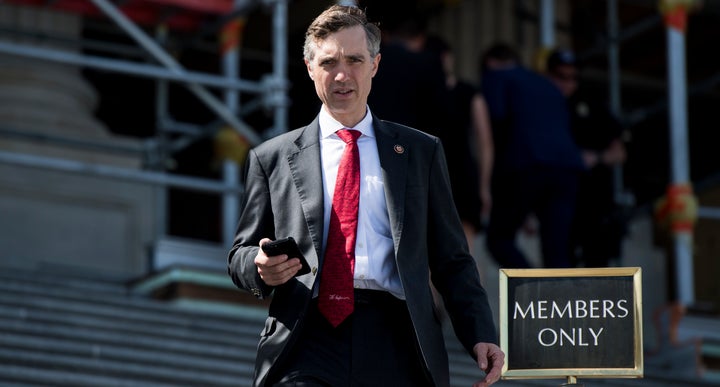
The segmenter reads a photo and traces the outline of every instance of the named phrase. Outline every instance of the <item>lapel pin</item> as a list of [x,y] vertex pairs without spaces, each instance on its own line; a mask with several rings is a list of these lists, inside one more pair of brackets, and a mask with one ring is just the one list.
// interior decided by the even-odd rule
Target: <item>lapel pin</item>
[[394,151],[398,154],[403,154],[405,150],[403,146],[398,144],[397,143],[394,147]]

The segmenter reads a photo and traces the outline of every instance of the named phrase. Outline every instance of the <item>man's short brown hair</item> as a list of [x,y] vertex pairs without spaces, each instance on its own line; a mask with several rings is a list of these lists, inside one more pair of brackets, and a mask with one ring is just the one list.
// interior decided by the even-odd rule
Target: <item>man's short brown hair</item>
[[331,34],[346,28],[357,26],[361,26],[365,30],[368,49],[370,56],[374,58],[379,53],[381,37],[379,28],[374,24],[368,22],[365,12],[356,6],[349,6],[333,5],[327,9],[317,17],[313,21],[306,32],[303,52],[305,61],[311,62],[314,56],[315,42],[323,40]]

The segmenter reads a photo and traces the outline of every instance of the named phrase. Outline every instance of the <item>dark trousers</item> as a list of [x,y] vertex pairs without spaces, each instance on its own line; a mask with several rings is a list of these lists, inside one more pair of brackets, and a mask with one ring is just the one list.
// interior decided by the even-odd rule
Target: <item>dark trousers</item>
[[536,167],[520,171],[498,171],[493,181],[493,202],[490,219],[486,235],[486,243],[489,251],[501,267],[510,268],[529,268],[530,264],[516,245],[517,234],[530,213],[535,214],[538,219],[543,261],[546,268],[560,268],[571,267],[572,263],[570,256],[570,233],[574,215],[577,192],[578,172],[573,170],[548,167]]
[[384,386],[401,387],[433,386],[421,357],[405,302],[386,292],[367,290],[356,290],[354,313],[334,329],[319,312],[316,301],[312,301],[298,340],[286,359],[273,370],[268,384],[273,386],[340,387],[380,387]]

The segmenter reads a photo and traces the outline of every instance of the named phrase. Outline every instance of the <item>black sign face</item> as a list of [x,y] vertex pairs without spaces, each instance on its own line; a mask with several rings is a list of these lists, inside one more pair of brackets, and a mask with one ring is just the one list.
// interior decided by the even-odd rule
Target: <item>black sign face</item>
[[535,376],[556,376],[561,377],[574,375],[635,376],[642,373],[640,315],[639,269],[612,268],[608,269],[569,269],[503,270],[501,296],[502,342],[506,356],[506,369],[508,376],[513,376],[513,370],[523,370],[518,375]]

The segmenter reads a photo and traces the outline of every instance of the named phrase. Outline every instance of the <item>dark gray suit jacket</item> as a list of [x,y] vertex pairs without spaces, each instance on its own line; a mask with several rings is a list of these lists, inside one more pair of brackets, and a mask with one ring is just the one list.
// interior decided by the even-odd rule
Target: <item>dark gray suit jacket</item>
[[[470,254],[452,197],[443,149],[438,139],[420,131],[372,117],[384,182],[397,266],[410,314],[425,363],[437,386],[449,386],[448,362],[440,323],[436,316],[429,280],[432,272],[432,282],[441,294],[459,340],[470,353],[477,342],[497,342],[494,322],[485,291],[481,286],[475,261]],[[311,124],[273,138],[251,150],[248,155],[243,206],[235,241],[229,256],[229,273],[236,285],[260,298],[272,296],[269,312],[259,343],[256,365],[255,386],[263,386],[271,368],[290,347],[320,278],[323,260],[323,195],[318,118]],[[267,237],[273,239],[294,236],[312,269],[312,273],[297,277],[278,287],[267,286],[259,277],[254,261],[260,239]]]

